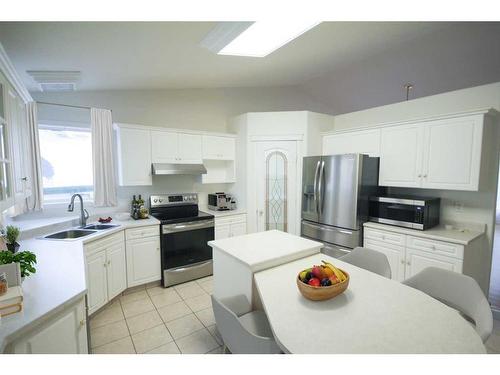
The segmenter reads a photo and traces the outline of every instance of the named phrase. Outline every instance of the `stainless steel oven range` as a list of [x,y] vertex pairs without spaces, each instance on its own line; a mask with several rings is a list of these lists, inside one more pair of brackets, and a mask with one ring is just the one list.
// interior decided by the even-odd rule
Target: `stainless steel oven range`
[[203,277],[213,273],[212,259],[212,248],[206,243],[214,239],[214,216],[198,210],[198,197],[196,193],[184,193],[180,194],[154,195],[150,197],[151,215],[161,221],[161,251],[162,285],[166,287]]

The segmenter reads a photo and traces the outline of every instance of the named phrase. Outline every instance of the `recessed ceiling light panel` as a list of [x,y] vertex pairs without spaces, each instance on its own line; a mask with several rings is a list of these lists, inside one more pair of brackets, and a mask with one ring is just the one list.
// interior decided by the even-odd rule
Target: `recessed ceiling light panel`
[[292,40],[319,24],[319,22],[307,20],[282,20],[278,21],[259,21],[255,22],[243,31],[217,53],[224,55],[263,57],[278,49]]

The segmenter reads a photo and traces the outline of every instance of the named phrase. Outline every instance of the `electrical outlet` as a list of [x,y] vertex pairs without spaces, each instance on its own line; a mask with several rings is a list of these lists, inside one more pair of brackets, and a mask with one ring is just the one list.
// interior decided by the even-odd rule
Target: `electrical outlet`
[[464,206],[463,202],[457,201],[453,201],[453,205],[456,212],[463,212],[464,210]]

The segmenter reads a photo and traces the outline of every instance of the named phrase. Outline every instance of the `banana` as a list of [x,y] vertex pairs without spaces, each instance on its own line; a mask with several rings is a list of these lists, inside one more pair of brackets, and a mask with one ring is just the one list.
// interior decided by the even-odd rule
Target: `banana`
[[324,261],[322,261],[324,265],[332,270],[337,278],[338,278],[340,282],[342,282],[346,280],[346,276],[345,275],[342,271],[337,268],[332,264],[328,262]]

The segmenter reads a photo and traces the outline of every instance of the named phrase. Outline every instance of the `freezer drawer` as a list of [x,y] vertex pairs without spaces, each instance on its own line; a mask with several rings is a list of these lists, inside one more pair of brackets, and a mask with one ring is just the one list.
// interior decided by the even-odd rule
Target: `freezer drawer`
[[337,245],[342,247],[353,248],[361,245],[362,235],[360,230],[352,230],[329,226],[314,223],[306,221],[302,221],[301,230],[301,235],[319,241]]

